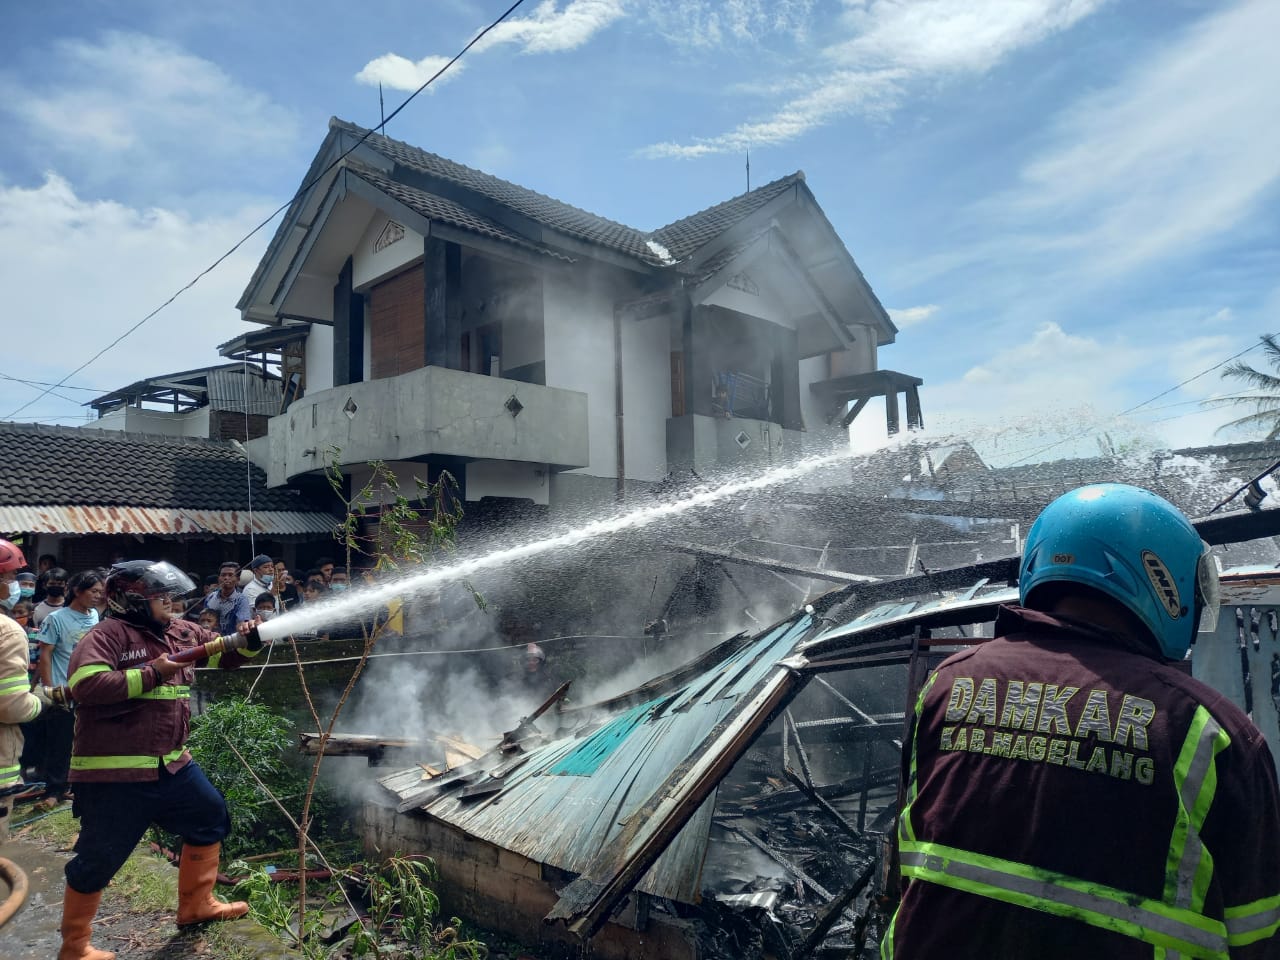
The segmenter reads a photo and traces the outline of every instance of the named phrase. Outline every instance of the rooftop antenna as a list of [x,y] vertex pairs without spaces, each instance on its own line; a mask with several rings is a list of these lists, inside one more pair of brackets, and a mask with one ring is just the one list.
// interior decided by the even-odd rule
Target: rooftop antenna
[[750,184],[750,169],[749,146],[746,146],[746,192],[750,192],[751,189]]
[[385,136],[385,111],[383,95],[383,89],[380,81],[378,85],[379,95],[380,119],[379,133]]

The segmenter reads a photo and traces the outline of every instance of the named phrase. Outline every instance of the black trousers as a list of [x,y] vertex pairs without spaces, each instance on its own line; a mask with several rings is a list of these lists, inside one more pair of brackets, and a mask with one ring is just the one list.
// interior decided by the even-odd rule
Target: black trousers
[[69,788],[68,779],[74,732],[75,717],[72,711],[54,707],[44,711],[40,718],[43,722],[44,745],[43,773],[46,784],[45,796],[58,797]]
[[209,781],[194,760],[172,775],[160,764],[158,780],[138,783],[76,782],[73,814],[81,819],[81,830],[75,848],[76,856],[64,867],[68,886],[80,893],[91,894],[105,888],[133,851],[152,823],[194,845],[202,846],[220,842],[229,835],[231,828],[229,814],[224,797]]

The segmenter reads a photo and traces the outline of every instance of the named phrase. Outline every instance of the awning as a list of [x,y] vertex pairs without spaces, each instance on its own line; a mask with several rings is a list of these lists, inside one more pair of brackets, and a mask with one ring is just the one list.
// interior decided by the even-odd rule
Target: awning
[[166,536],[207,534],[225,536],[290,536],[331,535],[338,521],[333,515],[315,511],[262,511],[228,510],[110,506],[41,505],[37,506],[0,506],[0,531],[13,532],[71,534],[128,534]]

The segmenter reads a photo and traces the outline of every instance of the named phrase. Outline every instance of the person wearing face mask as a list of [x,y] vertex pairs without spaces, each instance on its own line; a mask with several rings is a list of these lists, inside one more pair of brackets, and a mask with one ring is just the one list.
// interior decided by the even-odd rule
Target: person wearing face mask
[[36,603],[33,613],[33,624],[37,629],[41,626],[44,620],[55,610],[62,608],[65,604],[65,571],[63,577],[56,580],[51,578],[45,582],[43,599]]
[[36,593],[36,574],[26,571],[17,574],[15,578],[19,585],[20,593],[20,599],[34,603],[33,599]]
[[[275,596],[272,592],[275,568],[272,558],[264,554],[256,556],[250,561],[249,569],[253,577],[242,589],[243,594],[249,602],[251,608],[255,607],[258,597],[265,594],[275,600]],[[277,605],[273,603],[273,611]]]
[[[32,693],[28,673],[29,655],[27,637],[24,628],[9,616],[0,616],[0,841],[7,835],[12,793],[22,789],[20,757],[23,745],[23,736],[20,725],[34,720],[49,702],[47,694],[40,688]],[[27,563],[20,549],[9,541],[0,539],[0,607],[8,614],[21,599],[21,590],[16,579],[16,571]]]
[[269,592],[264,592],[259,594],[254,603],[254,615],[264,621],[271,619],[276,614],[276,598],[272,596]]

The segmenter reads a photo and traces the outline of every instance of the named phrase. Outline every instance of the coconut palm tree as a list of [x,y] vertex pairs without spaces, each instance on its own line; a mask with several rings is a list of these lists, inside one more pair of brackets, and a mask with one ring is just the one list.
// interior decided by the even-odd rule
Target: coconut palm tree
[[1239,381],[1246,386],[1247,391],[1236,395],[1214,398],[1205,403],[1214,406],[1253,406],[1253,412],[1222,425],[1219,431],[1235,428],[1249,428],[1266,430],[1265,438],[1271,441],[1280,437],[1280,356],[1280,334],[1265,334],[1260,337],[1266,362],[1276,373],[1258,369],[1239,359],[1223,369],[1222,378]]

